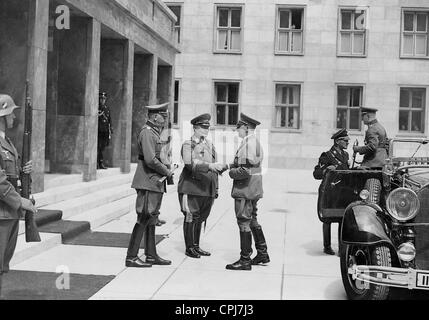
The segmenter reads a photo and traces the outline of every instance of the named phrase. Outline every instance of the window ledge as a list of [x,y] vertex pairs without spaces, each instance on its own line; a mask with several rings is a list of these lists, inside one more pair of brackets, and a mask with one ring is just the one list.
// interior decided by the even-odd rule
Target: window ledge
[[427,136],[423,133],[407,133],[403,132],[405,133],[397,133],[395,137],[396,138],[427,138]]
[[236,125],[214,125],[210,127],[210,131],[221,130],[236,129]]
[[244,53],[240,52],[236,52],[224,51],[213,51],[213,54],[226,54],[237,55],[241,55]]
[[341,54],[337,54],[337,57],[340,58],[367,58],[367,54],[361,55],[357,55]]
[[304,56],[304,55],[303,51],[302,53],[295,53],[279,52],[275,52],[274,55],[279,56]]
[[[349,136],[363,136],[364,134],[364,132],[360,131],[353,131],[347,130]],[[339,130],[341,129],[336,129]]]
[[429,56],[403,56],[401,54],[400,59],[410,59],[425,60],[429,60]]
[[272,133],[285,133],[302,134],[303,132],[303,130],[301,129],[297,129],[279,128],[271,128],[270,131]]

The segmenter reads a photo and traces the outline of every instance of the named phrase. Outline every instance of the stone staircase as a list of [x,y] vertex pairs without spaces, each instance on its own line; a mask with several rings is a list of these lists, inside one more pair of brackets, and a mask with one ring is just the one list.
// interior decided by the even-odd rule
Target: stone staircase
[[137,165],[132,165],[130,174],[121,174],[120,170],[115,168],[106,170],[99,170],[97,174],[98,180],[90,182],[82,182],[82,175],[64,175],[50,176],[46,184],[46,191],[34,195],[39,213],[36,218],[42,241],[37,243],[25,243],[25,221],[20,221],[18,241],[14,256],[11,262],[11,267],[32,257],[61,244],[65,241],[91,229],[95,229],[134,210],[135,202],[135,192],[131,187],[131,182]]

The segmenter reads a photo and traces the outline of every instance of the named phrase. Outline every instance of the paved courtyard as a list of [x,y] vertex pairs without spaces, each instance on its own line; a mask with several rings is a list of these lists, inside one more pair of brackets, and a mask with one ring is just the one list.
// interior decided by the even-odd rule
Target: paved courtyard
[[[127,248],[69,245],[60,245],[15,266],[14,270],[45,272],[57,272],[59,268],[64,268],[74,274],[112,276],[112,280],[93,295],[90,299],[146,299],[153,300],[248,299],[269,300],[332,299],[337,300],[346,298],[341,281],[338,256],[326,256],[322,252],[322,228],[316,214],[316,207],[318,182],[313,179],[310,171],[269,169],[264,177],[265,197],[260,201],[259,212],[259,219],[266,235],[271,262],[268,266],[257,266],[250,272],[237,272],[225,270],[225,265],[237,260],[239,256],[239,235],[233,209],[233,201],[230,196],[232,183],[227,174],[220,178],[220,197],[215,203],[205,231],[202,236],[201,246],[212,253],[212,257],[203,257],[197,260],[185,257],[182,225],[183,217],[180,213],[176,187],[172,187],[165,196],[161,211],[161,217],[168,221],[166,225],[157,229],[157,234],[167,237],[158,244],[158,254],[173,261],[171,266],[155,266],[149,269],[133,269],[123,266]],[[130,233],[135,223],[135,213],[131,212],[93,231],[99,232],[120,233]],[[336,224],[332,230],[333,249],[337,250]]]

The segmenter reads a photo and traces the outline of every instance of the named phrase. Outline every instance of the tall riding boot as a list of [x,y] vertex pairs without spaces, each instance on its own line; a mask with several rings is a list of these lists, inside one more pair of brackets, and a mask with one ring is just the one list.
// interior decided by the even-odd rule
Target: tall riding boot
[[211,256],[211,253],[206,251],[202,250],[199,245],[200,243],[200,238],[201,234],[202,224],[201,222],[197,223],[196,222],[194,229],[194,250],[202,256]]
[[232,270],[251,270],[252,268],[251,262],[252,246],[252,233],[250,232],[240,232],[241,255],[240,260],[232,264],[227,265],[225,269]]
[[255,245],[257,252],[257,253],[256,257],[252,259],[252,265],[265,264],[269,263],[270,261],[269,254],[268,256],[267,250],[267,246],[264,234],[261,226],[257,226],[259,227],[253,228],[251,229],[255,241]]
[[323,223],[323,235],[324,249],[324,253],[330,255],[335,255],[335,253],[332,248],[331,245],[331,224],[329,223]]
[[146,223],[145,225],[141,225],[137,223],[134,228],[131,236],[127,253],[126,262],[126,267],[132,267],[139,268],[150,267],[153,265],[143,262],[140,258],[139,260],[138,254],[141,242],[146,228]]
[[3,274],[0,273],[0,300],[2,300],[2,289],[3,281],[2,283],[3,279]]
[[155,234],[155,225],[148,225],[146,229],[145,247],[146,261],[146,262],[151,264],[154,265],[171,265],[172,262],[168,260],[165,260],[158,256],[156,251]]
[[199,258],[201,257],[199,253],[194,249],[194,232],[195,224],[192,222],[186,222],[186,218],[184,221],[183,228],[185,243],[186,249],[186,253],[185,251],[186,256],[193,258]]

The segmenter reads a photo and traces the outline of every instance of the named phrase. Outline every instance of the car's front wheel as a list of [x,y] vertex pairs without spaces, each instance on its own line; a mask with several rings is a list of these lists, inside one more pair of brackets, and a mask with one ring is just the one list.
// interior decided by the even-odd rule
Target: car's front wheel
[[[341,271],[343,283],[346,292],[349,299],[354,300],[387,300],[390,291],[390,287],[379,285],[366,283],[360,280],[354,280],[349,272],[349,269],[356,265],[379,266],[390,267],[392,266],[390,249],[384,245],[380,245],[370,248],[365,246],[349,245],[344,244],[340,253],[341,259]],[[373,276],[375,273],[371,273]]]

